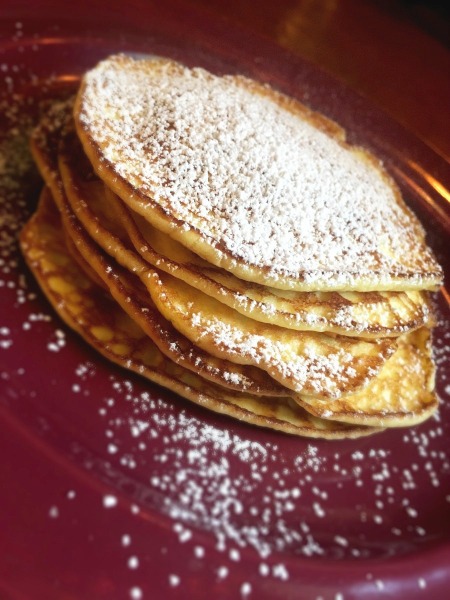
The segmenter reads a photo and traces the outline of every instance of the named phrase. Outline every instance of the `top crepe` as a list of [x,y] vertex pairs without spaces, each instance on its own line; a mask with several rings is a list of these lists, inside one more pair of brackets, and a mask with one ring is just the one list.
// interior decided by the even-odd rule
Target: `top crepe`
[[150,59],[137,61],[127,56],[112,56],[85,75],[76,101],[75,120],[78,134],[96,172],[125,203],[156,227],[208,261],[246,280],[278,288],[305,291],[355,291],[433,289],[441,283],[442,272],[426,245],[421,225],[405,205],[395,184],[372,155],[345,142],[343,131],[337,125],[267,87],[238,76],[217,77],[201,69],[189,69],[170,60]]

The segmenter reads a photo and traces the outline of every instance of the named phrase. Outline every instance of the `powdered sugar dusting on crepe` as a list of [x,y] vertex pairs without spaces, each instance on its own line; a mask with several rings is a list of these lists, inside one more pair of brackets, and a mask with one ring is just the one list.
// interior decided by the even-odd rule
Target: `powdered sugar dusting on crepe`
[[380,277],[407,272],[419,280],[426,265],[430,263],[437,269],[431,254],[423,244],[422,233],[414,217],[399,203],[395,190],[383,172],[366,159],[294,112],[276,103],[270,95],[257,92],[240,78],[214,76],[201,69],[187,69],[169,61],[160,61],[154,69],[139,68],[139,63],[117,56],[103,63],[86,75],[79,118],[118,175],[152,199],[188,230],[194,227],[212,246],[219,247],[238,261],[267,271],[273,276],[317,278],[317,274],[349,284],[354,274],[375,273]]

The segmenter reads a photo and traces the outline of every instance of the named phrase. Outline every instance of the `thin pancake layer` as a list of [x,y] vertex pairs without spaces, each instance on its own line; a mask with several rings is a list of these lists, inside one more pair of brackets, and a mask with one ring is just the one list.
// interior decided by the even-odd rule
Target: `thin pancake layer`
[[368,386],[354,394],[329,402],[321,401],[313,398],[297,397],[299,404],[317,416],[345,422],[378,427],[398,427],[415,425],[430,417],[437,409],[438,403],[434,388],[435,369],[431,354],[430,332],[426,327],[400,337],[398,350],[386,363],[376,378],[371,381]]
[[296,435],[334,439],[357,437],[374,433],[376,429],[341,424],[316,418],[285,399],[271,398],[259,399],[250,395],[227,392],[166,359],[137,325],[82,272],[67,250],[59,218],[48,191],[44,191],[38,210],[21,233],[21,246],[25,257],[38,282],[57,312],[68,324],[85,338],[92,347],[117,364],[124,366],[206,408],[253,424]]
[[75,117],[78,134],[89,158],[100,178],[138,214],[215,266],[222,267],[241,278],[277,288],[305,291],[355,291],[433,289],[441,283],[443,273],[425,242],[422,227],[403,202],[396,186],[372,155],[345,142],[342,130],[306,107],[246,78],[234,76],[217,77],[201,69],[188,69],[170,60],[138,60],[118,55],[105,60],[85,75],[77,99]]

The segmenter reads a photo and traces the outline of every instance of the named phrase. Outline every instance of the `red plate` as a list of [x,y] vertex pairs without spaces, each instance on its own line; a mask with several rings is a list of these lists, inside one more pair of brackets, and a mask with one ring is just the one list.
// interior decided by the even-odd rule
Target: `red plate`
[[450,581],[450,385],[449,310],[443,294],[437,297],[439,323],[435,338],[438,388],[442,403],[439,417],[413,429],[397,430],[355,441],[327,442],[297,439],[213,415],[103,360],[58,320],[19,257],[16,235],[36,201],[39,185],[27,172],[21,148],[40,101],[67,91],[83,71],[110,53],[120,51],[165,55],[222,72],[240,72],[268,82],[340,121],[352,140],[374,149],[400,184],[408,203],[419,213],[429,230],[429,240],[447,271],[449,266],[446,244],[450,216],[443,194],[450,184],[447,163],[385,116],[318,70],[265,41],[228,28],[174,1],[157,10],[145,2],[77,2],[76,14],[68,15],[66,2],[29,3],[20,10],[12,0],[2,3],[0,54],[1,103],[0,298],[0,558],[0,597],[9,599],[194,598],[320,599],[383,598],[447,598]]

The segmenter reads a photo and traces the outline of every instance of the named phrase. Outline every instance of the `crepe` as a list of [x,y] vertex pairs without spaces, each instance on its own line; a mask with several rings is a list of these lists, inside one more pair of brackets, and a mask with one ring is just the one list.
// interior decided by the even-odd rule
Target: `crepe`
[[78,135],[97,174],[133,211],[213,265],[226,269],[241,279],[281,289],[305,291],[379,291],[437,289],[443,274],[426,242],[422,227],[404,203],[397,187],[372,154],[346,143],[343,130],[316,113],[263,85],[239,76],[218,77],[200,69],[189,69],[173,61],[159,59],[135,60],[126,56],[113,56],[100,63],[84,77],[76,100],[75,121]]
[[[76,99],[53,105],[35,129],[31,141],[32,153],[48,188],[20,239],[24,254],[39,283],[64,320],[102,354],[185,397],[218,412],[290,433],[334,439],[367,435],[384,428],[410,426],[429,418],[438,409],[430,338],[434,320],[428,291],[440,284],[442,272],[426,242],[422,226],[404,204],[396,187],[371,155],[346,143],[344,131],[336,124],[266,87],[238,76],[216,77],[200,69],[187,69],[170,60],[135,60],[113,56],[85,76]],[[277,144],[290,161],[280,178],[270,179],[282,164],[275,155],[263,166],[254,152],[252,136],[262,145],[262,156]],[[276,252],[268,263],[248,260],[249,246],[259,243]],[[264,218],[279,229],[261,241],[253,239],[253,223]],[[231,190],[235,151],[239,151],[238,171],[248,183],[248,187]],[[349,198],[346,179],[356,167],[361,184]],[[301,213],[314,231],[307,237],[301,218],[294,236],[290,228]],[[197,93],[197,111],[185,118],[179,107],[190,106]],[[263,113],[267,149],[255,118]],[[208,108],[217,128],[215,139],[211,122],[200,123]],[[319,266],[322,252],[331,252],[325,269]],[[307,166],[308,182],[299,178],[299,165]],[[288,258],[282,232],[286,230],[292,256]],[[201,190],[191,168],[204,174]],[[122,127],[125,145],[117,138],[118,122]],[[142,107],[148,108],[149,122],[144,124]],[[210,153],[207,158],[199,146],[200,138]],[[289,214],[286,202],[293,203],[294,188],[297,200]],[[377,208],[367,208],[379,192]],[[224,163],[224,154],[231,151],[230,166]],[[136,93],[136,104],[130,105],[130,93]],[[217,118],[226,109],[228,117],[223,121]],[[279,136],[290,130],[291,141]],[[323,185],[331,195],[325,202]],[[317,167],[314,177],[309,162]],[[368,228],[365,238],[359,228]]]
[[329,402],[310,397],[295,397],[298,403],[316,416],[350,423],[380,427],[404,427],[421,423],[435,413],[438,406],[437,396],[434,392],[435,382],[435,369],[432,357],[430,331],[426,328],[422,328],[400,337],[397,351],[385,364],[379,374],[362,390]]

